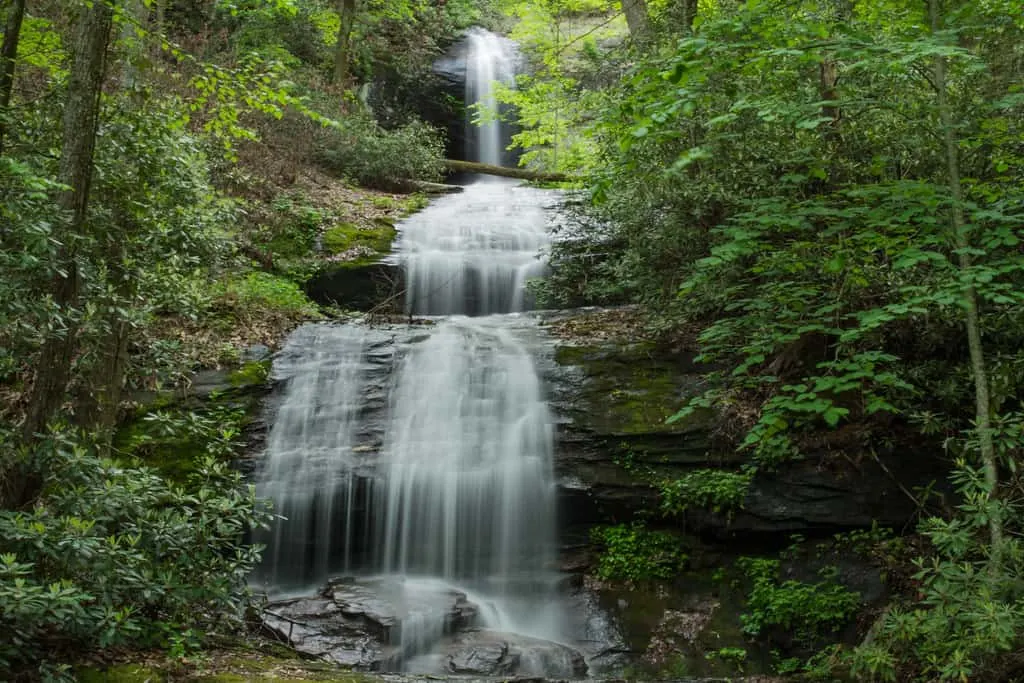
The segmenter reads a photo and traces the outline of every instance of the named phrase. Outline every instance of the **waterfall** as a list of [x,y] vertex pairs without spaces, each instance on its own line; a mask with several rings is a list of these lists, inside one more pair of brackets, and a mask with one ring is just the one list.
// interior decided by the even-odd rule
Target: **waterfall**
[[[284,383],[283,396],[274,418],[259,486],[281,516],[265,539],[269,546],[260,578],[273,590],[311,589],[335,575],[386,576],[405,587],[453,585],[479,606],[480,624],[499,631],[558,640],[562,607],[556,600],[555,486],[553,472],[553,422],[530,350],[533,320],[512,313],[530,308],[526,280],[543,273],[549,211],[558,194],[502,179],[468,184],[464,192],[439,198],[400,225],[395,257],[406,272],[407,303],[410,313],[447,317],[409,328],[373,328],[357,323],[308,325],[294,334],[275,365],[274,377]],[[511,78],[512,52],[509,41],[480,30],[471,32],[467,88],[475,101],[493,103],[493,81]],[[437,614],[409,614],[402,624],[398,663],[425,654],[443,637],[446,621]],[[500,164],[504,139],[500,123],[479,127],[480,160]],[[548,667],[557,672],[576,670],[566,662]],[[543,673],[544,665],[523,663]]]
[[553,192],[524,186],[512,180],[471,183],[462,193],[442,197],[400,225],[400,236],[395,252],[406,272],[407,295],[406,306],[413,314],[446,315],[456,314],[481,315],[528,310],[532,303],[527,291],[528,279],[543,275],[546,267],[541,254],[551,241],[546,229],[549,205],[556,201]]
[[[493,114],[500,114],[500,109],[494,93],[494,83],[514,84],[517,55],[514,42],[486,30],[477,28],[471,30],[467,36],[466,71],[466,105],[477,104]],[[499,166],[503,164],[508,137],[500,120],[489,120],[480,126],[468,120],[467,124],[471,128],[469,138],[473,145],[472,160],[487,164]]]
[[554,528],[554,488],[551,474],[552,422],[531,357],[522,343],[496,321],[460,318],[444,322],[428,339],[416,345],[400,365],[393,395],[391,428],[384,446],[384,475],[374,493],[374,515],[382,545],[378,566],[390,573],[437,575],[446,579],[500,582],[550,561]]

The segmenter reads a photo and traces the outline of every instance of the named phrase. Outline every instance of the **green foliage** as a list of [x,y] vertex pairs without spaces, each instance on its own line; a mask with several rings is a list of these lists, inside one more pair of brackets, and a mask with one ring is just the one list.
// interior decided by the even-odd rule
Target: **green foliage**
[[236,301],[244,309],[268,310],[288,315],[306,317],[317,316],[317,309],[295,282],[280,276],[264,272],[251,272],[244,277],[231,280],[225,285],[225,296]]
[[316,157],[326,168],[361,185],[383,189],[392,189],[396,182],[407,179],[439,180],[443,171],[444,143],[437,131],[420,122],[413,122],[393,130],[385,130],[365,114],[355,113],[341,119],[324,131],[317,148]]
[[[173,406],[149,410],[121,429],[114,440],[115,451],[120,455],[138,460],[141,464],[158,471],[170,480],[183,483],[203,466],[207,456],[228,465],[242,446],[241,438],[242,431],[250,419],[249,412],[251,406],[226,397],[212,396],[210,406],[196,410],[183,406]],[[245,373],[236,380],[234,374],[228,381],[240,386],[239,380],[265,381],[268,369],[262,364],[253,362]],[[258,380],[258,373],[262,373],[262,380]]]
[[737,647],[724,647],[717,650],[711,651],[705,654],[705,658],[709,660],[718,660],[732,664],[738,671],[743,672],[745,662],[748,654],[746,649]]
[[764,635],[773,627],[794,635],[798,641],[809,642],[823,635],[828,635],[848,621],[861,605],[860,595],[835,582],[837,574],[835,568],[827,568],[818,572],[823,580],[812,584],[791,579],[779,582],[780,560],[745,557],[737,561],[737,566],[751,583],[747,603],[748,612],[741,616],[745,632],[751,635]]
[[591,531],[591,537],[602,549],[596,573],[602,580],[617,581],[643,581],[672,579],[685,568],[688,558],[682,550],[680,538],[669,532],[647,529],[642,523],[634,522],[633,524],[596,527]]
[[920,530],[935,548],[932,556],[916,558],[913,578],[918,591],[916,599],[893,605],[879,620],[875,639],[857,648],[847,660],[853,675],[882,681],[1000,679],[999,656],[1016,648],[1024,625],[1024,599],[1020,588],[1024,583],[1024,549],[1017,538],[1007,541],[1002,563],[994,565],[990,562],[991,546],[986,543],[988,523],[994,513],[1005,519],[1012,509],[1006,502],[989,500],[983,474],[961,457],[953,479],[963,500],[959,507],[960,516],[947,520],[934,517],[923,520]]
[[241,476],[213,458],[208,459],[183,488],[170,485],[150,469],[131,467],[100,457],[91,445],[56,433],[22,456],[44,479],[44,494],[30,511],[0,511],[0,530],[5,540],[5,553],[0,559],[0,621],[7,636],[0,645],[0,671],[6,677],[47,661],[58,645],[64,652],[128,645],[165,648],[178,656],[199,643],[205,632],[237,625],[248,602],[247,577],[258,558],[258,549],[242,544],[245,533],[266,523],[268,515],[256,502],[253,490],[242,485]]
[[374,222],[374,228],[363,228],[350,223],[343,223],[328,229],[323,236],[323,249],[330,254],[339,254],[357,248],[363,248],[379,254],[386,254],[391,250],[391,246],[397,234],[395,227],[385,219],[379,219]]
[[703,469],[690,472],[678,478],[662,480],[659,485],[662,513],[668,515],[680,514],[690,507],[695,506],[719,512],[730,512],[741,507],[746,496],[753,474],[749,472],[733,472],[714,469]]

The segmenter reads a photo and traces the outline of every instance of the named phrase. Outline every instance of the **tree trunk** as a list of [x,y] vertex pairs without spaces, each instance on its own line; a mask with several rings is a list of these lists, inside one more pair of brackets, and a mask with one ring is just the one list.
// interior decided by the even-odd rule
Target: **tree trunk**
[[[117,421],[128,360],[128,346],[131,324],[119,310],[133,295],[134,287],[130,275],[125,268],[126,253],[123,245],[127,240],[126,230],[122,229],[118,234],[122,238],[108,237],[107,253],[105,258],[109,271],[109,280],[113,283],[114,294],[102,304],[102,327],[104,334],[97,346],[95,359],[88,372],[88,378],[76,403],[75,423],[83,427],[101,432],[104,442],[108,444]],[[118,222],[119,227],[130,225],[123,217]]]
[[480,163],[457,160],[445,160],[444,164],[449,171],[457,173],[467,173],[491,175],[527,180],[549,182],[561,182],[574,180],[570,176],[560,173],[549,173],[532,171],[520,168],[509,168]]
[[80,278],[76,240],[84,233],[92,172],[93,159],[106,61],[106,52],[112,25],[113,9],[107,2],[95,2],[80,16],[75,37],[70,78],[62,125],[63,137],[58,179],[67,188],[58,195],[58,205],[68,215],[57,236],[61,244],[56,263],[58,273],[54,278],[51,292],[58,309],[58,318],[50,323],[49,335],[41,350],[23,429],[24,436],[29,440],[42,431],[60,408],[66,393],[77,342],[80,289]]
[[698,7],[698,0],[679,0],[679,4],[682,10],[682,14],[684,25],[688,34],[692,33],[695,20],[697,15]]
[[[973,284],[964,288],[965,320],[971,368],[975,387],[975,421],[979,444],[980,458],[989,501],[993,503],[997,495],[999,482],[998,463],[992,435],[990,386],[981,335],[979,298]],[[958,143],[947,93],[947,69],[945,56],[936,56],[934,68],[934,82],[945,149],[947,181],[953,205],[950,218],[952,231],[958,253],[958,265],[962,272],[972,268],[973,260],[968,250],[970,244],[963,213],[963,192],[960,174]],[[1001,564],[1003,545],[1003,523],[999,508],[994,505],[989,509],[990,562],[994,570]],[[928,0],[932,35],[940,31],[939,0]]]
[[648,13],[646,0],[621,0],[622,7],[626,20],[628,29],[631,36],[635,41],[640,41],[646,39],[648,32]]
[[[22,22],[25,14],[26,0],[13,0],[5,27],[3,43],[0,47],[0,116],[6,116],[9,112],[9,108],[13,90],[17,54]],[[3,144],[6,131],[6,122],[4,118],[0,118],[0,156],[3,152]]]
[[344,86],[350,77],[351,47],[351,36],[354,26],[357,7],[357,0],[338,0],[338,10],[340,22],[335,51],[335,60],[333,76],[333,83]]

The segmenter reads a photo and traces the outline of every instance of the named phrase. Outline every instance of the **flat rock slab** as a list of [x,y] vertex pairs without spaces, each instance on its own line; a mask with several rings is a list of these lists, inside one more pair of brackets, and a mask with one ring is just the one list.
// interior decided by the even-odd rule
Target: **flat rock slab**
[[430,649],[447,634],[474,625],[479,610],[464,594],[439,581],[386,579],[361,580],[347,579],[330,583],[320,596],[296,598],[269,603],[263,614],[264,627],[278,639],[287,643],[303,654],[362,670],[377,671],[394,668],[407,657]]
[[394,655],[371,625],[362,620],[350,618],[344,615],[340,607],[328,598],[313,598],[298,598],[269,604],[263,614],[264,627],[277,638],[287,643],[301,653],[345,666],[363,670],[378,670]]

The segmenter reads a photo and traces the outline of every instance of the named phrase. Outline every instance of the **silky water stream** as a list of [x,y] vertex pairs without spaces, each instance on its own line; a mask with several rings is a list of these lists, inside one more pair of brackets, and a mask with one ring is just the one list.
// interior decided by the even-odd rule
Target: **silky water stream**
[[[266,537],[265,560],[256,580],[275,597],[309,594],[337,577],[352,577],[331,584],[329,610],[339,609],[344,619],[368,619],[383,629],[378,656],[359,658],[340,651],[349,645],[323,646],[323,657],[377,669],[436,674],[468,673],[579,676],[586,671],[580,652],[563,644],[573,641],[570,610],[559,589],[565,577],[557,571],[553,422],[532,352],[538,332],[532,317],[519,313],[531,307],[525,283],[545,270],[541,254],[548,241],[547,225],[559,194],[500,179],[477,178],[460,193],[442,197],[401,225],[395,255],[406,271],[408,313],[427,318],[402,328],[362,325],[307,325],[295,332],[275,362],[274,373],[282,388],[257,489],[273,501],[279,518]],[[487,102],[493,81],[511,75],[513,53],[504,39],[476,30],[468,39],[468,97]],[[501,161],[502,137],[494,124],[476,129],[478,156],[491,164]],[[288,632],[305,624],[292,616]]]

